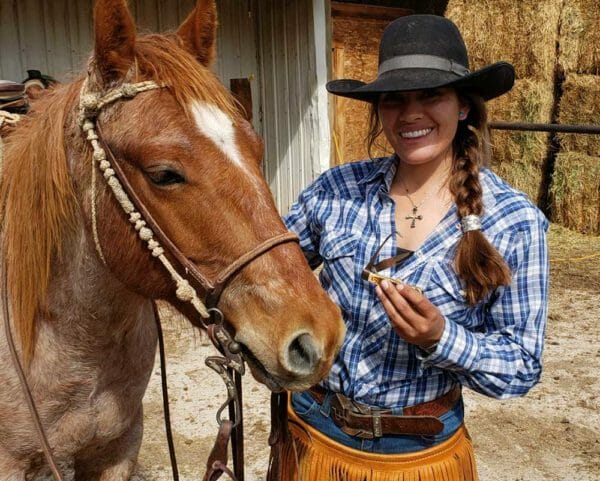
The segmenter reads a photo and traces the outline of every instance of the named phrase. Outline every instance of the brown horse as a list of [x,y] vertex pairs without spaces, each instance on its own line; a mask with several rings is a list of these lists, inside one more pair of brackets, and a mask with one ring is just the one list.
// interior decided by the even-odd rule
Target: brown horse
[[[69,85],[59,86],[34,102],[30,113],[7,138],[0,194],[0,215],[2,219],[2,260],[7,272],[10,324],[34,399],[54,455],[60,461],[74,461],[76,481],[117,481],[130,479],[142,438],[142,399],[153,364],[158,339],[150,299],[166,299],[193,320],[199,315],[175,295],[173,279],[144,245],[99,174],[78,118],[81,88],[102,94],[124,83],[152,81],[161,86],[107,106],[98,117],[104,140],[140,199],[168,237],[205,277],[211,280],[242,255],[286,231],[261,173],[262,143],[238,111],[234,100],[208,69],[214,55],[216,12],[214,0],[202,0],[175,34],[138,37],[125,0],[98,0],[95,7],[95,43],[87,74]],[[329,369],[345,331],[338,310],[322,291],[296,243],[279,244],[244,267],[227,286],[218,302],[236,339],[242,346],[254,375],[272,389],[302,389],[317,382]],[[5,342],[5,329],[0,322],[0,480],[23,481],[43,465],[39,441]]]

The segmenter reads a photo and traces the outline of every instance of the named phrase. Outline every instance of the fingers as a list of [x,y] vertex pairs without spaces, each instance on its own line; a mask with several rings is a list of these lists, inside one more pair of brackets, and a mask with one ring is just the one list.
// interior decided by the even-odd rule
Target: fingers
[[417,289],[407,285],[400,285],[401,289],[394,289],[394,286],[387,286],[395,291],[406,300],[408,304],[412,306],[419,313],[426,317],[432,314],[435,310],[435,308],[431,302]]
[[435,306],[421,293],[407,285],[397,285],[384,281],[375,290],[381,301],[396,332],[403,338],[409,342],[420,345],[428,345],[439,340],[444,327],[445,321]]
[[427,310],[427,305],[431,304],[426,297],[415,289],[405,284],[393,284],[384,280],[379,286],[388,298],[389,297],[397,311],[403,316],[407,316],[415,321],[420,317],[426,313],[422,312]]
[[395,312],[400,315],[408,321],[417,322],[420,313],[413,308],[414,298],[407,297],[407,291],[413,291],[413,289],[405,285],[401,284],[396,285],[386,281],[384,281],[378,286],[383,295],[378,296],[382,299],[386,299],[391,309],[392,314]]

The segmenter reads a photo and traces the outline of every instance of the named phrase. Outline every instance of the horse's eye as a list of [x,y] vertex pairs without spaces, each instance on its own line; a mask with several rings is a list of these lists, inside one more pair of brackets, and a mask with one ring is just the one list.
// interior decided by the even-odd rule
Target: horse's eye
[[158,186],[169,186],[171,185],[185,183],[185,179],[184,176],[176,171],[169,169],[160,169],[162,170],[151,171],[147,171],[146,174],[152,183]]

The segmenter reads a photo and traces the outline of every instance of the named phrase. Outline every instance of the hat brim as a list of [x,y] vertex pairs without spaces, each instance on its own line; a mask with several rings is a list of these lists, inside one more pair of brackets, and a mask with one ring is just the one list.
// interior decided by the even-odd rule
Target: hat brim
[[371,102],[376,101],[381,93],[437,88],[447,86],[463,89],[476,93],[482,96],[484,100],[489,100],[508,92],[514,84],[515,76],[514,67],[508,62],[498,62],[461,77],[453,73],[440,70],[421,68],[399,69],[386,72],[377,77],[372,83],[366,83],[358,80],[344,79],[330,81],[326,85],[328,92],[342,97]]

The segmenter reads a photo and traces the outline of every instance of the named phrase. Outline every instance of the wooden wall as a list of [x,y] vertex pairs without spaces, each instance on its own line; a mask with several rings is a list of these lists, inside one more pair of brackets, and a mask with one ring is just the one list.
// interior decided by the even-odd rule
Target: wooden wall
[[[412,12],[406,9],[363,5],[355,5],[332,2],[332,37],[333,79],[351,78],[369,82],[377,76],[379,40],[386,26],[394,19]],[[333,96],[330,100],[334,103],[333,123],[334,163],[337,164],[369,158],[369,154],[365,145],[365,139],[368,129],[368,104],[364,102]],[[373,151],[374,156],[389,154],[392,150],[382,137],[380,147]]]

